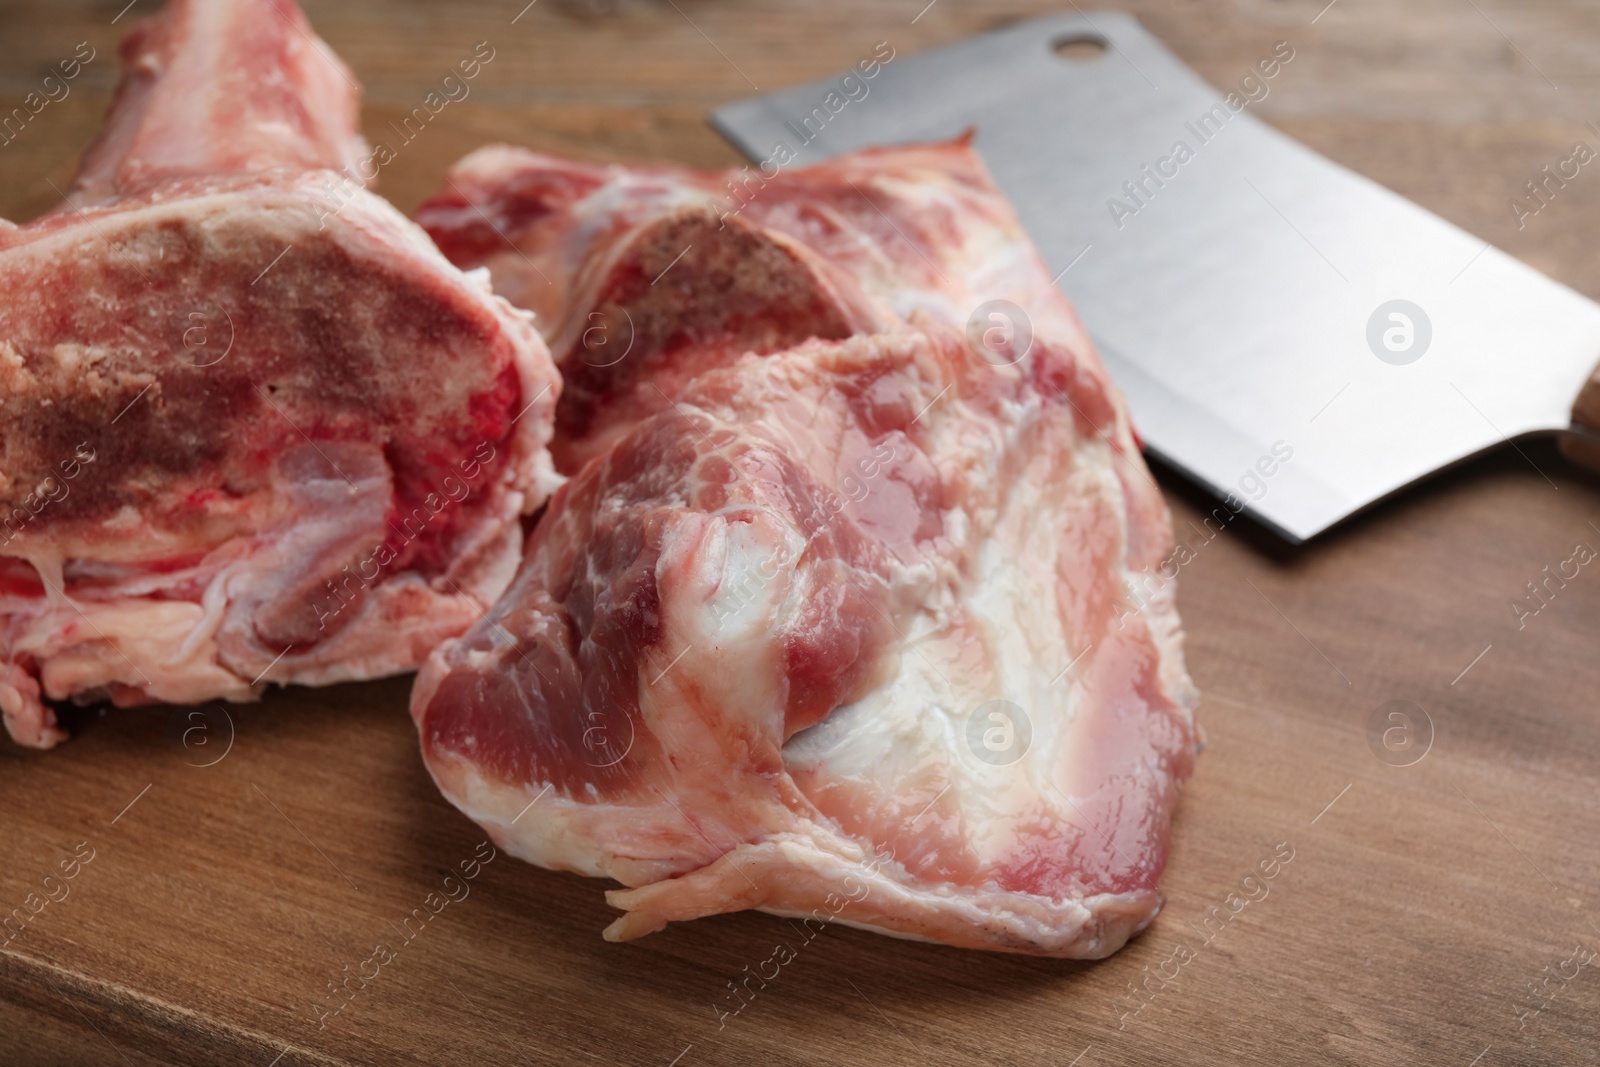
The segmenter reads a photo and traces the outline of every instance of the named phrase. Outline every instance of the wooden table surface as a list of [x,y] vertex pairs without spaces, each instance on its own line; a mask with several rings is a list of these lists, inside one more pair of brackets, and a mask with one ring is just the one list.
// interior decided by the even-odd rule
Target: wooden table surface
[[[1600,1062],[1600,894],[1600,569],[1586,568],[1520,630],[1510,602],[1583,543],[1600,547],[1598,484],[1538,445],[1471,464],[1294,553],[1238,525],[1206,545],[1182,574],[1180,601],[1208,745],[1182,801],[1160,920],[1114,959],[1090,965],[967,953],[834,928],[819,936],[725,1029],[714,1012],[729,980],[768,956],[785,926],[758,914],[700,920],[619,947],[598,936],[610,917],[599,882],[537,870],[501,855],[324,1028],[329,984],[343,981],[484,837],[431,788],[405,711],[409,680],[272,694],[264,703],[193,719],[167,708],[77,714],[73,742],[44,755],[0,743],[0,903],[7,912],[47,885],[57,897],[0,954],[0,1064],[731,1064],[1439,1064],[1456,1067]],[[1525,181],[1599,137],[1600,9],[1582,0],[1198,0],[1122,2],[1213,84],[1232,82],[1281,39],[1298,50],[1258,115],[1580,290],[1600,299],[1600,172],[1584,171],[1521,230],[1507,204]],[[486,140],[505,139],[586,158],[727,164],[736,156],[702,121],[717,103],[842,70],[882,40],[907,54],[1049,8],[1004,0],[766,2],[318,0],[307,13],[367,86],[369,134],[408,110],[481,40],[496,56],[472,89],[384,171],[382,190],[408,211],[435,187],[449,161]],[[56,203],[109,98],[119,31],[156,2],[116,0],[5,0],[0,9],[0,110],[8,111],[83,40],[97,52],[70,92],[0,151],[0,215],[22,221]],[[1415,702],[1433,725],[1432,749],[1409,767],[1382,761],[1368,742],[1371,716],[1391,699]],[[1202,918],[1284,842],[1294,855],[1255,901],[1207,934]],[[1182,533],[1202,501],[1163,475]],[[64,861],[76,877],[45,883]]]

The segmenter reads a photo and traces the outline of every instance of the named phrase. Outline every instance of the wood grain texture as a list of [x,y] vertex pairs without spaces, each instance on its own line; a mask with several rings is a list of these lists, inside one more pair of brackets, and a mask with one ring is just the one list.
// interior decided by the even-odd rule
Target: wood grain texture
[[[1161,476],[1195,560],[1182,570],[1180,599],[1208,744],[1180,808],[1162,918],[1123,953],[1093,966],[981,955],[833,928],[808,943],[741,1015],[717,1026],[726,983],[797,935],[780,920],[749,914],[694,922],[624,946],[603,943],[603,884],[496,859],[322,1029],[325,986],[350,974],[483,838],[431,788],[405,711],[408,680],[288,693],[195,720],[166,708],[78,715],[73,742],[47,755],[0,744],[0,911],[16,907],[82,841],[96,856],[0,956],[0,1063],[363,1064],[1039,1064],[1568,1064],[1600,1061],[1600,966],[1555,979],[1576,944],[1600,948],[1600,654],[1600,568],[1586,567],[1521,628],[1510,603],[1583,542],[1600,547],[1600,491],[1546,446],[1495,455],[1437,480],[1299,552],[1285,552],[1238,523],[1202,546],[1193,532],[1207,503]],[[1249,0],[1139,0],[1122,4],[1214,83],[1230,82],[1282,38],[1299,53],[1257,112],[1279,127],[1584,292],[1600,298],[1600,172],[1585,172],[1521,228],[1507,203],[1540,167],[1566,157],[1600,111],[1600,11],[1582,0]],[[369,134],[410,109],[479,40],[498,50],[468,101],[452,106],[383,173],[382,190],[409,211],[462,152],[497,137],[588,158],[726,164],[736,157],[702,122],[712,105],[833,73],[884,39],[906,54],[1048,8],[1041,3],[907,0],[563,3],[483,2],[308,2],[310,18],[367,85]],[[109,97],[120,28],[155,3],[140,0],[113,26],[125,1],[8,0],[0,12],[0,103],[9,109],[82,39],[100,50],[73,90],[0,152],[0,215],[23,220],[55,204]],[[1368,746],[1368,719],[1395,698],[1420,704],[1436,730],[1428,756],[1410,767],[1388,766]],[[1295,858],[1207,943],[1198,923],[1283,841]],[[1136,1015],[1127,989],[1172,960],[1179,944],[1192,956]],[[1530,984],[1549,977],[1543,1009],[1531,1016]]]

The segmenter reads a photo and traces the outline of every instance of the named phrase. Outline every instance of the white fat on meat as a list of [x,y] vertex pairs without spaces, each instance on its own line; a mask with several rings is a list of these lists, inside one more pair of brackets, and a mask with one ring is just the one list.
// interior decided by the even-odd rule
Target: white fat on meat
[[425,760],[444,793],[512,853],[533,863],[622,881],[607,899],[623,912],[605,936],[624,941],[678,921],[748,908],[975,948],[1079,958],[1107,956],[1155,918],[1175,806],[1199,745],[1172,581],[1145,581],[1172,550],[1170,520],[1118,395],[1075,315],[971,147],[964,141],[860,151],[748,185],[743,173],[581,164],[499,145],[471,154],[417,217],[455,264],[490,268],[498,293],[534,309],[566,380],[551,451],[570,478],[530,537],[517,579],[481,623],[431,656],[412,695]]
[[[1175,797],[1195,753],[1192,701],[1166,599],[1126,613],[1120,584],[1141,562],[1130,554],[1126,485],[1113,468],[1129,458],[1101,427],[1082,427],[1066,396],[1035,392],[1031,372],[988,366],[946,329],[812,343],[700,376],[670,410],[647,419],[558,493],[530,542],[518,580],[482,623],[429,658],[412,700],[430,769],[446,793],[512,853],[545,866],[613,877],[632,887],[608,895],[624,911],[607,936],[631,939],[673,921],[745,908],[809,916],[852,884],[862,890],[830,918],[903,936],[1041,955],[1099,957],[1114,951],[1155,916]],[[985,758],[986,707],[1009,707],[1015,758]],[[840,469],[883,455],[859,500],[829,498]],[[1029,359],[1064,363],[1061,352],[1045,348]]]

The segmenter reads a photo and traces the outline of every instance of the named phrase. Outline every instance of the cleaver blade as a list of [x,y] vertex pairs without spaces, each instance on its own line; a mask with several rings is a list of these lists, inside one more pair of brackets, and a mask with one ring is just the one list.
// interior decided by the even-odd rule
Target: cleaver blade
[[[1573,413],[1600,428],[1600,306],[1366,178],[1330,161],[1255,118],[1249,99],[1295,78],[1292,40],[1239,74],[1256,80],[1229,98],[1199,78],[1128,14],[1091,12],[1033,19],[916,56],[898,57],[844,93],[837,78],[731,104],[714,111],[712,124],[753,160],[770,159],[781,141],[802,166],[870,145],[948,139],[967,131],[1082,319],[1128,403],[1147,451],[1297,544],[1435,471],[1530,434],[1576,433],[1575,459],[1600,440]],[[1093,59],[1065,58],[1057,49],[1070,41],[1093,51]]]

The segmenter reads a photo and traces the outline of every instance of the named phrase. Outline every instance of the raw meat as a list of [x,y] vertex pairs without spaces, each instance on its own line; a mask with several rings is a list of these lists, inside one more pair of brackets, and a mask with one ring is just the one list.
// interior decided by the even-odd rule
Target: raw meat
[[991,297],[1006,297],[1050,321],[1033,324],[1084,351],[1088,347],[1075,318],[1033,266],[1037,256],[975,154],[963,142],[862,151],[818,167],[781,171],[769,181],[753,170],[714,174],[673,168],[588,165],[503,145],[481,148],[452,167],[446,188],[419,209],[418,220],[457,266],[490,268],[496,290],[516,305],[534,310],[565,379],[554,450],[559,469],[571,473],[694,377],[744,351],[774,352],[814,337],[834,339],[889,328],[920,312],[964,329],[973,312]]
[[[1171,551],[1170,517],[1140,458],[1121,399],[976,156],[959,144],[860,154],[776,180],[724,230],[707,200],[713,179],[657,169],[586,168],[492,150],[457,169],[455,210],[441,197],[424,217],[457,262],[492,261],[505,291],[575,277],[565,292],[534,296],[569,375],[589,313],[630,307],[644,347],[580,380],[559,417],[556,451],[576,474],[550,501],[508,594],[465,636],[436,650],[419,676],[412,705],[428,767],[447,796],[513,854],[543,866],[620,880],[611,940],[633,939],[673,921],[749,908],[971,947],[1067,957],[1108,956],[1155,917],[1174,807],[1198,746],[1171,581],[1147,581],[1138,600],[1124,586]],[[508,158],[505,187],[462,180]],[[529,272],[493,248],[496,227],[519,246]],[[1012,300],[994,319],[972,312],[992,300]],[[493,221],[476,239],[467,212]]]
[[88,153],[68,203],[26,226],[0,225],[0,709],[13,739],[46,748],[64,737],[43,698],[140,702],[252,698],[266,682],[321,684],[410,670],[442,639],[459,634],[506,588],[520,555],[521,521],[557,483],[546,449],[559,381],[530,317],[489,293],[486,279],[457,271],[415,226],[359,183],[370,163],[356,130],[358,87],[290,0],[174,0],[157,19],[138,25],[123,43],[124,78],[101,138]]

